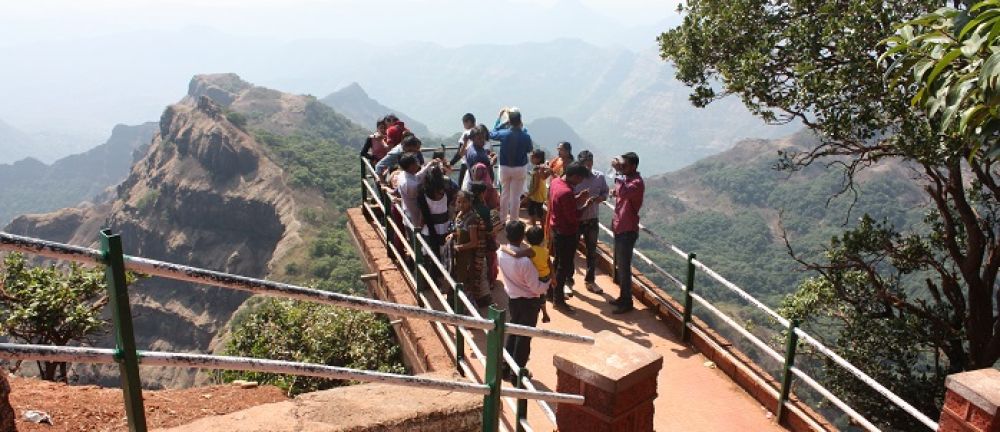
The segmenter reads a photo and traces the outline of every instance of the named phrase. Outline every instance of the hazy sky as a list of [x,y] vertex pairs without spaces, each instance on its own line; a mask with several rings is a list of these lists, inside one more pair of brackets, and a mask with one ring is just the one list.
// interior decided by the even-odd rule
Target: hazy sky
[[[495,40],[515,42],[548,40],[554,37],[577,37],[593,42],[619,43],[620,33],[677,21],[676,0],[325,0],[33,0],[4,2],[0,7],[0,45],[17,45],[34,42],[84,38],[140,30],[174,30],[192,26],[207,27],[240,36],[259,36],[289,40],[308,38],[349,38],[390,45],[393,41],[427,41],[452,46]],[[507,30],[512,9],[527,18],[546,17],[552,26],[532,20],[532,29],[516,28],[516,35],[509,35]]]

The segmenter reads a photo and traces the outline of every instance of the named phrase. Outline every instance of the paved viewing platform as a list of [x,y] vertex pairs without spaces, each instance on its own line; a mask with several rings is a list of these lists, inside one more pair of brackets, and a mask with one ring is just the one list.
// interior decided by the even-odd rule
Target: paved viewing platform
[[[537,327],[593,336],[601,331],[609,331],[650,349],[663,356],[663,365],[658,376],[657,396],[655,402],[654,426],[656,431],[777,431],[786,430],[773,422],[767,410],[719,369],[705,365],[709,360],[695,350],[691,345],[682,343],[679,338],[655,313],[636,300],[636,310],[625,314],[612,315],[613,306],[607,302],[618,295],[618,289],[609,275],[599,272],[595,282],[605,293],[597,294],[589,292],[583,284],[584,266],[582,255],[578,254],[573,297],[567,302],[576,309],[574,314],[566,315],[548,305],[551,323],[539,323]],[[570,350],[588,350],[588,346],[562,342],[535,339],[528,365],[537,387],[555,390],[556,374],[553,358],[556,354]],[[537,404],[529,403],[529,420],[535,429],[542,431],[553,430],[542,426],[551,425]],[[505,306],[506,295],[494,292],[494,298],[501,306]]]

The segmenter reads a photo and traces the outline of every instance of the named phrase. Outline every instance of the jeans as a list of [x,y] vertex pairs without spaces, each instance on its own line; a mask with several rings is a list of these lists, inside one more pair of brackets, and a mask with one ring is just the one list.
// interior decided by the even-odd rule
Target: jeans
[[585,282],[593,282],[595,278],[596,254],[597,244],[599,233],[598,219],[588,219],[581,222],[580,228],[579,232],[583,239],[585,245],[586,269]]
[[615,234],[614,239],[615,273],[615,278],[620,290],[620,294],[617,300],[622,306],[628,307],[632,306],[632,258],[634,249],[638,236],[638,231],[632,231]]
[[525,166],[514,167],[501,165],[499,168],[499,177],[501,188],[499,213],[501,222],[505,222],[509,220],[517,220],[519,217],[519,209],[521,196],[525,191],[527,176],[527,171]]
[[[510,323],[533,327],[537,325],[538,317],[544,301],[543,297],[534,297],[532,298],[514,298],[510,299],[508,307],[510,318]],[[531,337],[512,335],[508,335],[505,348],[511,355],[519,367],[524,367],[528,360],[530,353],[530,349]]]
[[551,288],[554,304],[565,304],[565,299],[564,288],[568,279],[573,276],[574,268],[574,260],[576,249],[579,239],[579,232],[569,235],[554,233],[555,247],[556,281],[556,285]]

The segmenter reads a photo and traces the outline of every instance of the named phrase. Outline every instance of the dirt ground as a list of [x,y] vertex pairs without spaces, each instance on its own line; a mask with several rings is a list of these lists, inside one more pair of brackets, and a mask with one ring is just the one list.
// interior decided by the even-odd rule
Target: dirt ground
[[[83,432],[126,431],[127,427],[121,390],[116,388],[104,388],[92,386],[69,386],[27,378],[9,376],[12,390],[11,402],[18,418],[17,427],[19,432]],[[143,391],[147,424],[150,429],[183,425],[203,417],[232,413],[249,407],[288,399],[282,390],[272,386],[244,389],[234,386],[212,386],[177,390]],[[28,410],[39,410],[47,413],[52,417],[54,425],[29,423],[23,420],[23,413]]]

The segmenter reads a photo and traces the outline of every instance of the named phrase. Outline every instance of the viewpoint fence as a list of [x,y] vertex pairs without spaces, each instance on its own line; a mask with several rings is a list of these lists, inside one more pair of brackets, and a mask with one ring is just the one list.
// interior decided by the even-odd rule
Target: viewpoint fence
[[[778,376],[781,388],[766,387],[778,400],[776,416],[780,423],[790,407],[789,400],[793,390],[793,378],[798,378],[819,395],[845,413],[853,422],[870,431],[880,431],[875,424],[801,369],[795,362],[800,344],[805,343],[838,367],[843,369],[929,429],[936,431],[938,427],[936,422],[852,364],[800,327],[800,322],[785,318],[771,308],[697,259],[697,254],[686,252],[641,224],[639,229],[668,251],[686,262],[685,281],[667,271],[639,248],[634,249],[634,256],[657,274],[681,290],[683,295],[683,307],[680,318],[683,322],[682,339],[686,341],[690,339],[690,333],[695,327],[693,320],[696,303],[740,337],[751,344],[769,359],[783,366]],[[727,314],[696,291],[695,282],[698,271],[764,314],[785,333],[785,351],[783,355],[731,316]],[[667,303],[658,289],[633,278],[633,283],[652,297],[663,303]],[[600,226],[603,233],[613,238],[613,233],[603,222]],[[603,203],[612,210],[613,204]]]
[[[697,254],[686,252],[641,224],[641,230],[665,249],[685,262],[684,281],[669,272],[638,248],[634,249],[634,257],[658,275],[682,291],[682,307],[679,318],[682,322],[682,340],[689,341],[691,331],[696,329],[693,319],[698,308],[703,308],[717,322],[725,324],[723,329],[747,342],[767,359],[780,365],[780,371],[776,373],[780,387],[766,388],[778,401],[775,415],[780,423],[791,407],[789,400],[794,391],[794,378],[800,380],[810,389],[848,416],[852,422],[869,431],[880,431],[874,423],[849,405],[796,364],[800,346],[805,344],[824,357],[831,363],[844,370],[930,430],[938,430],[936,422],[828,347],[817,338],[800,327],[800,322],[787,319],[740,287],[725,278],[697,258]],[[361,157],[361,170],[363,179],[362,200],[366,204],[371,197],[374,205],[363,205],[369,217],[380,222],[379,232],[411,283],[422,293],[426,283],[432,286],[430,290],[447,312],[471,311],[476,316],[475,308],[459,285],[450,276],[421,235],[413,231],[413,225],[399,206],[393,204],[381,186],[380,179],[367,159]],[[784,333],[784,354],[780,352],[694,289],[699,272],[767,317]],[[458,294],[452,304],[447,301],[427,273],[427,265],[433,265],[443,274],[447,285]],[[470,372],[461,351],[468,336],[463,328],[458,327],[459,331],[449,348],[458,360],[460,369],[465,373]],[[660,287],[650,286],[633,277],[633,284],[664,305],[668,304]],[[518,386],[533,388],[505,351],[504,358],[519,376]],[[406,229],[400,229],[393,220],[388,209],[396,208]],[[550,406],[540,399],[539,404],[546,415],[554,424],[555,418]],[[402,253],[393,244],[392,235],[404,240]],[[602,222],[599,227],[604,234],[613,237],[613,232]],[[423,304],[430,305],[424,294],[419,294]],[[481,355],[472,343],[475,356],[481,359]],[[439,149],[455,151],[458,147],[446,147]],[[448,333],[438,324],[440,334]],[[605,201],[605,206],[613,209],[613,205]],[[522,411],[517,411],[518,418],[522,417]],[[436,149],[421,150],[430,153]],[[381,210],[381,214],[375,213],[375,208]],[[608,259],[614,261],[613,253]]]
[[[574,404],[583,404],[583,396],[525,388],[502,388],[499,373],[502,362],[500,349],[505,333],[535,337],[587,342],[585,337],[506,324],[504,311],[490,307],[488,319],[478,315],[471,316],[347,295],[143,258],[124,255],[120,236],[105,230],[100,232],[101,250],[63,244],[0,232],[0,251],[15,251],[52,259],[68,260],[84,264],[105,265],[116,345],[114,349],[0,343],[0,358],[11,360],[26,360],[104,364],[119,364],[129,430],[134,432],[147,430],[139,372],[139,365],[220,369],[289,374],[466,392],[484,396],[483,431],[495,432],[501,429],[499,402],[501,397]],[[476,382],[456,381],[377,372],[317,364],[242,357],[143,351],[136,349],[126,278],[126,270],[152,276],[270,296],[301,300],[390,315],[432,321],[440,328],[445,324],[486,331],[488,350],[482,358],[485,370],[485,380]]]
[[[361,194],[363,210],[369,219],[376,222],[376,229],[391,258],[395,260],[404,276],[413,287],[421,305],[429,311],[439,307],[442,312],[453,314],[466,314],[477,319],[483,319],[475,303],[468,297],[463,285],[455,280],[424,237],[414,226],[401,207],[393,202],[383,188],[381,179],[368,159],[360,157],[362,183]],[[526,368],[519,367],[509,352],[488,340],[485,354],[477,345],[468,325],[457,325],[451,331],[440,323],[435,323],[434,328],[455,361],[458,372],[467,377],[478,377],[479,371],[470,363],[468,353],[486,370],[483,379],[491,381],[489,359],[493,355],[501,356],[505,365],[516,377],[515,386],[526,391],[537,391]],[[507,324],[507,333],[535,337],[539,334],[551,339],[574,343],[592,344],[595,340],[591,337],[512,324]],[[527,398],[505,397],[501,398],[515,416],[511,421],[516,432],[533,430],[527,419]],[[546,419],[554,426],[556,422],[555,414],[549,402],[563,402],[534,398]],[[393,216],[393,209],[401,222],[397,223]],[[438,280],[431,276],[433,272],[440,275]],[[581,398],[571,403],[583,403]]]

